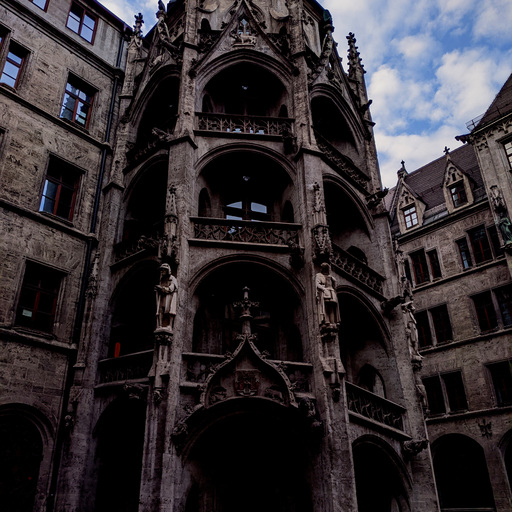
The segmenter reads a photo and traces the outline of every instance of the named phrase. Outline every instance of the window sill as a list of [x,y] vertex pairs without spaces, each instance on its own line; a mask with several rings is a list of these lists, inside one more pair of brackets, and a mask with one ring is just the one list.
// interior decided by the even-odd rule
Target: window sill
[[9,85],[5,83],[1,82],[0,83],[0,87],[3,88],[4,88],[11,92],[15,94],[19,94],[18,93],[16,88]]
[[59,216],[46,212],[40,210],[39,213],[41,215],[48,218],[61,223],[69,227],[74,227],[74,226],[73,222]]
[[59,119],[64,122],[80,130],[85,133],[85,134],[90,135],[90,133],[88,129],[89,124],[89,122],[87,127],[85,127],[75,122],[63,117],[59,116]]
[[22,326],[18,326],[16,325],[12,328],[16,331],[25,334],[29,334],[29,335],[38,337],[50,340],[54,340],[55,336],[50,332],[40,330]]

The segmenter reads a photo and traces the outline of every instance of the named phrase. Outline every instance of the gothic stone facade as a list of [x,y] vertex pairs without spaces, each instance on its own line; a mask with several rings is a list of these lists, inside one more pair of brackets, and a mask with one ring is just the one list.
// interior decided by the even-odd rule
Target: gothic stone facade
[[418,338],[422,382],[426,393],[426,420],[432,451],[438,493],[442,509],[509,510],[511,501],[512,449],[512,393],[512,288],[509,247],[512,242],[509,229],[510,181],[510,138],[511,100],[510,78],[489,110],[471,134],[463,137],[468,144],[409,174],[403,167],[398,173],[399,183],[389,197],[393,233],[396,239],[399,259],[403,261],[402,280],[405,284],[412,283]]
[[47,4],[3,0],[2,23],[6,23],[2,57],[7,63],[9,41],[20,72],[12,87],[2,86],[2,216],[11,236],[3,239],[2,339],[8,383],[2,392],[2,427],[21,448],[28,437],[43,457],[38,476],[32,472],[25,510],[92,511],[245,511],[439,510],[422,407],[422,394],[410,299],[400,282],[383,198],[362,67],[353,34],[348,35],[348,71],[341,68],[330,15],[312,0],[180,0],[158,5],[157,24],[142,38],[140,17],[123,47],[123,25],[94,3],[51,1]]

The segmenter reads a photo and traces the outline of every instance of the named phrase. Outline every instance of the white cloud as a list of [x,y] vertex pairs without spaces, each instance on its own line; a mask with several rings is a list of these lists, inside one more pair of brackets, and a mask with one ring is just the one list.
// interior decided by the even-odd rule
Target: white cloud
[[512,19],[512,2],[509,0],[486,0],[479,4],[476,20],[473,27],[473,33],[477,39],[483,38],[487,38],[495,40],[499,39],[501,44],[512,41],[512,33],[511,29]]

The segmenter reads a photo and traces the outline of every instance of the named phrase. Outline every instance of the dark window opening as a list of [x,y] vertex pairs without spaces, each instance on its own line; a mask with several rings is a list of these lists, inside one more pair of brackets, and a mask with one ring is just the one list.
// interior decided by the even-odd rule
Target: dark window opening
[[61,273],[47,267],[31,262],[27,262],[19,300],[17,309],[16,322],[17,325],[31,328],[42,331],[48,332],[52,331],[60,285],[62,277]]
[[430,315],[431,313],[437,343],[447,342],[453,339],[452,329],[448,312],[446,305],[443,305],[430,309]]
[[56,158],[51,157],[43,190],[40,206],[40,211],[47,212],[67,220],[71,222],[74,212],[79,180],[79,173],[74,167]]
[[427,257],[428,255],[430,265],[430,269],[432,273],[432,276],[434,279],[442,277],[441,273],[441,269],[439,260],[438,255],[436,250],[432,250],[427,252]]
[[485,292],[480,294],[479,294],[472,297],[475,307],[480,330],[483,332],[498,328],[497,318],[492,299],[491,292]]
[[413,267],[415,281],[416,285],[421,284],[430,280],[429,272],[426,259],[424,250],[420,250],[415,252],[410,255]]
[[491,374],[497,405],[500,407],[512,405],[512,360],[487,365]]
[[504,255],[504,252],[500,242],[496,226],[492,226],[487,229],[487,230],[495,257],[499,257]]
[[470,239],[474,257],[476,263],[478,264],[492,259],[492,254],[485,228],[482,226],[472,230],[468,232]]
[[469,247],[465,238],[460,240],[456,242],[458,246],[459,252],[461,259],[462,265],[464,269],[468,269],[472,266],[472,262],[471,255],[469,249]]
[[427,394],[428,407],[431,415],[433,415],[446,413],[446,409],[444,399],[443,391],[441,386],[441,382],[439,376],[434,376],[423,379],[423,383]]
[[432,346],[432,337],[428,317],[427,311],[422,311],[415,314],[415,318],[417,323],[419,346],[421,348]]
[[495,293],[499,308],[503,325],[506,327],[512,326],[512,286],[509,285],[495,290]]
[[461,372],[453,372],[451,373],[443,374],[442,377],[448,400],[449,408],[451,412],[457,412],[467,410],[468,406]]
[[11,42],[9,49],[0,78],[0,82],[10,86],[10,87],[15,88],[18,86],[24,62],[28,52],[15,43]]

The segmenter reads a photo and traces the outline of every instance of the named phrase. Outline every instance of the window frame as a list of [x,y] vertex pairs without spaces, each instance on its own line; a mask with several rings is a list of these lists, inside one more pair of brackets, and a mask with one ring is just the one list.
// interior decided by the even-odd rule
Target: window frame
[[[65,273],[53,267],[31,260],[26,260],[22,279],[20,285],[15,312],[14,325],[15,327],[28,329],[49,334],[53,334],[60,301]],[[51,306],[50,311],[46,308],[42,310],[41,303],[46,298],[50,298]],[[54,280],[51,287],[40,284],[46,278]],[[38,283],[36,284],[30,282],[31,273],[38,276]],[[48,321],[44,322],[40,317],[46,317]],[[25,311],[31,313],[26,315]],[[47,323],[46,328],[43,323]]]
[[402,212],[406,229],[410,229],[418,225],[419,223],[417,208],[415,204],[411,204],[402,209]]
[[509,170],[512,170],[512,139],[509,140],[504,142],[503,143],[503,147],[505,152],[505,156],[508,162],[509,166]]
[[[467,231],[467,235],[468,235],[473,254],[473,258],[476,265],[479,265],[491,261],[494,257],[489,240],[488,234],[485,225],[481,225],[473,228]],[[477,238],[474,235],[479,232],[484,236]],[[489,257],[486,257],[486,253],[488,253]]]
[[[465,385],[462,370],[453,370],[427,376],[422,378],[422,382],[425,387],[430,416],[436,416],[452,414],[458,414],[469,410],[469,404]],[[461,385],[458,391],[462,390],[462,395],[458,394],[452,385],[447,384],[451,378],[456,376]],[[434,403],[443,407],[437,407],[435,412],[432,412],[431,407]],[[461,402],[462,406],[456,408],[456,401]],[[434,392],[434,396],[428,392],[429,390]],[[436,397],[435,401],[429,399]]]
[[412,265],[412,269],[414,277],[414,282],[415,286],[418,286],[427,283],[431,281],[430,273],[425,251],[423,248],[417,250],[410,253],[409,255]]
[[428,258],[428,262],[433,281],[434,280],[442,278],[441,263],[436,249],[433,249],[426,251],[426,257]]
[[[447,304],[440,304],[417,312],[416,311],[415,316],[417,324],[420,350],[427,349],[450,343],[454,340],[453,331],[450,315]],[[437,313],[443,311],[445,323],[440,323],[443,319]],[[444,338],[439,335],[444,332],[450,334]]]
[[[487,369],[496,407],[506,407],[512,405],[512,359],[507,359],[505,360],[492,362],[485,365]],[[492,367],[499,367],[502,366],[508,368],[508,375],[505,376],[505,380],[508,380],[509,389],[506,386],[502,389],[498,389],[497,382],[498,378],[502,378],[507,372],[505,371],[498,375],[497,373],[493,373]],[[503,394],[507,398],[501,398]]]
[[[25,72],[30,51],[27,48],[10,38],[10,32],[0,29],[0,85],[17,90]],[[9,64],[17,69],[16,75],[13,85],[2,80],[7,64]],[[19,63],[9,58],[11,54],[20,59]],[[11,79],[11,75],[7,75]]]
[[35,2],[40,0],[28,0],[32,3],[45,12],[47,12],[48,4],[49,6],[49,0],[44,0],[44,7],[40,7],[42,6]]
[[[496,313],[496,308],[493,299],[493,295],[491,290],[485,290],[485,291],[472,295],[471,297],[476,315],[477,322],[481,333],[491,332],[499,329],[498,316]],[[477,298],[483,298],[484,296],[489,298],[490,300],[484,302],[478,305],[476,301]],[[483,321],[485,317],[485,326]],[[481,316],[482,312],[485,316]]]
[[[92,45],[94,44],[95,37],[98,24],[98,16],[95,15],[89,10],[84,7],[79,3],[73,0],[70,5],[66,22],[66,27],[86,41]],[[74,7],[81,10],[79,21],[75,18],[71,18],[72,12]],[[83,29],[84,25],[89,30],[91,30],[91,38],[90,40],[83,35]],[[85,24],[84,20],[87,15],[94,23],[94,27],[92,28]],[[78,29],[76,30],[70,26],[70,18],[76,23],[78,23]],[[79,17],[75,11],[74,16]]]
[[[72,223],[76,212],[81,180],[83,171],[70,163],[54,155],[50,155],[42,185],[41,194],[40,193],[41,200],[39,204],[39,212],[45,215],[50,215],[66,222]],[[67,209],[68,213],[66,217],[58,213],[63,204],[61,203],[63,189],[71,191],[71,199],[69,207]],[[45,193],[49,182],[54,184],[57,188],[54,198]],[[55,203],[51,212],[44,208],[45,198]],[[67,174],[71,178],[67,181],[62,177]],[[59,177],[55,176],[58,172]],[[55,173],[54,175],[49,173]]]
[[463,179],[454,183],[448,187],[450,195],[454,208],[458,208],[467,204],[468,200],[467,195],[465,189],[465,184]]
[[[75,75],[70,73],[67,80],[60,108],[59,117],[64,120],[82,128],[88,130],[92,115],[95,97],[97,90]],[[78,121],[79,115],[79,111],[81,105],[86,105],[88,108],[84,124]],[[65,104],[67,97],[72,98],[74,102],[72,110]],[[63,115],[66,108],[68,111],[72,111],[71,119]],[[84,95],[91,100],[88,101],[79,95]],[[77,94],[72,90],[68,90],[68,87],[76,90]]]

